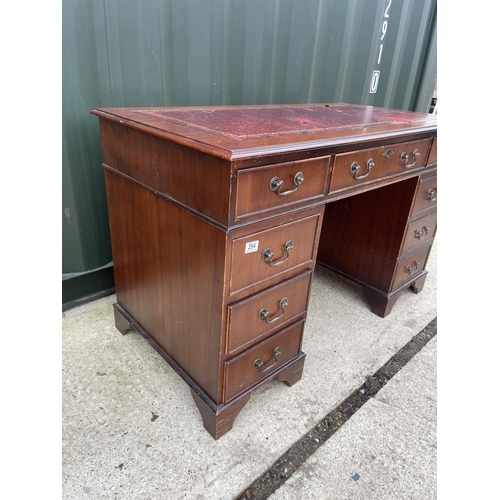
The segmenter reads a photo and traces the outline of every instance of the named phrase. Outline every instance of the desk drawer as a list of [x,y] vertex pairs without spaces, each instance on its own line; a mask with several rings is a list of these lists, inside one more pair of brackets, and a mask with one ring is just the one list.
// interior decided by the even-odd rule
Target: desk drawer
[[433,175],[429,177],[421,178],[418,185],[415,197],[411,214],[413,216],[433,208],[437,205],[437,175]]
[[[399,174],[411,169],[415,169],[425,166],[430,147],[432,142],[432,138],[422,140],[403,143],[339,154],[335,156],[329,193],[336,191],[361,185],[388,176]],[[401,158],[407,158],[406,162]]]
[[237,177],[235,221],[259,213],[263,213],[301,202],[325,197],[328,169],[331,156],[321,157],[240,170]]
[[292,321],[300,315],[305,315],[309,293],[312,271],[307,271],[278,285],[236,303],[232,304],[228,307],[228,324],[225,354],[234,354],[253,343],[268,336]]
[[402,248],[401,255],[412,249],[433,239],[437,226],[437,212],[433,212],[433,213],[409,223],[407,229]]
[[230,282],[229,293],[231,295],[250,286],[254,285],[310,262],[311,266],[315,255],[316,241],[321,212],[311,216],[296,220],[292,222],[254,233],[232,241]]
[[417,275],[424,270],[430,249],[430,244],[426,246],[418,249],[410,255],[399,260],[397,264],[393,282],[392,290],[394,290]]
[[433,141],[431,149],[429,155],[428,162],[427,162],[429,166],[432,165],[437,164],[437,137],[435,137]]
[[252,348],[224,363],[224,387],[224,402],[228,401],[262,379],[271,375],[282,366],[299,355],[300,351],[304,324],[303,320],[287,328]]

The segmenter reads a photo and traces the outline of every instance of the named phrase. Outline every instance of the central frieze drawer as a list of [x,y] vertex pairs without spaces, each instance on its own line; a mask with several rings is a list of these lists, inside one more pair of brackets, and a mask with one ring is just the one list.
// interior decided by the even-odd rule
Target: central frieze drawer
[[403,173],[411,169],[422,168],[426,163],[433,138],[423,140],[403,143],[339,154],[335,155],[329,193],[340,190],[355,187],[384,177]]
[[231,269],[229,291],[231,295],[250,286],[260,283],[266,280],[284,273],[307,263],[312,263],[314,259],[315,243],[318,233],[318,229],[321,213],[320,213],[285,224],[261,231],[233,240],[231,255]]
[[225,382],[224,401],[226,402],[264,378],[272,374],[282,366],[300,354],[304,321],[301,320],[248,350],[224,363]]
[[309,293],[312,271],[308,271],[271,288],[229,306],[228,323],[226,346],[226,354],[233,354],[275,332],[301,315],[305,315]]
[[328,169],[331,156],[320,157],[239,170],[237,176],[235,221],[253,215],[263,213],[302,202],[319,199],[325,197]]

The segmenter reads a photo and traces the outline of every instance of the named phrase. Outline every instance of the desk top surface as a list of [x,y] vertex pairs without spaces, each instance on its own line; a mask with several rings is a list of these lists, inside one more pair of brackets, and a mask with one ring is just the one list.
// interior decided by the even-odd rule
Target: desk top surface
[[245,158],[265,153],[276,153],[372,140],[389,135],[395,136],[418,132],[437,130],[437,119],[435,115],[341,103],[327,104],[226,106],[206,107],[120,108],[104,108],[93,110],[93,114],[192,147],[229,159]]

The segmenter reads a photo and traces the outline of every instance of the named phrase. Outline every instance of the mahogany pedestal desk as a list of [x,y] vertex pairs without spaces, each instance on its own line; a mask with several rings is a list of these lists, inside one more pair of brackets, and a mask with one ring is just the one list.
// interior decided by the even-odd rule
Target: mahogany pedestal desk
[[216,439],[226,433],[254,390],[274,377],[290,386],[301,379],[305,356],[301,348],[313,272],[316,261],[361,284],[374,314],[385,317],[402,291],[410,286],[416,294],[422,290],[427,273],[425,266],[436,230],[437,198],[437,124],[435,116],[365,106],[344,104],[313,104],[221,107],[95,109],[91,112],[99,117],[110,224],[117,302],[114,306],[116,326],[124,335],[131,327],[142,334],[188,384],[207,430]]

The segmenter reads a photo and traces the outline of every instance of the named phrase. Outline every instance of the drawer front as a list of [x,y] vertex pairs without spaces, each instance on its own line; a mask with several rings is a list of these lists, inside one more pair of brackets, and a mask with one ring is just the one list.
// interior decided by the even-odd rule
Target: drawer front
[[270,335],[277,330],[290,323],[300,315],[305,315],[309,293],[312,271],[307,271],[278,285],[229,306],[228,311],[228,324],[225,354],[233,354]]
[[309,262],[313,263],[317,231],[321,213],[314,215],[233,240],[231,256],[231,269],[229,291],[230,295],[248,287],[259,283]]
[[422,167],[426,165],[426,160],[431,146],[432,138],[423,140],[391,145],[339,154],[335,156],[329,193],[361,185],[389,176],[403,173],[408,170]]
[[429,165],[433,165],[437,164],[437,137],[435,137],[432,144],[427,163]]
[[392,290],[396,289],[401,285],[410,280],[424,270],[427,259],[431,246],[429,244],[423,248],[421,248],[410,255],[399,260],[396,269]]
[[420,179],[417,189],[411,214],[413,216],[436,207],[437,203],[437,176],[433,174],[433,176]]
[[325,156],[317,158],[308,159],[240,170],[237,175],[235,221],[255,214],[267,212],[308,200],[320,199],[325,196],[328,170],[331,156]]
[[262,379],[271,375],[282,366],[297,356],[300,351],[304,321],[300,321],[269,338],[232,359],[224,364],[225,381],[224,402],[228,401]]
[[437,226],[437,212],[433,212],[433,213],[409,223],[407,229],[401,252],[401,255],[412,249],[433,239]]

